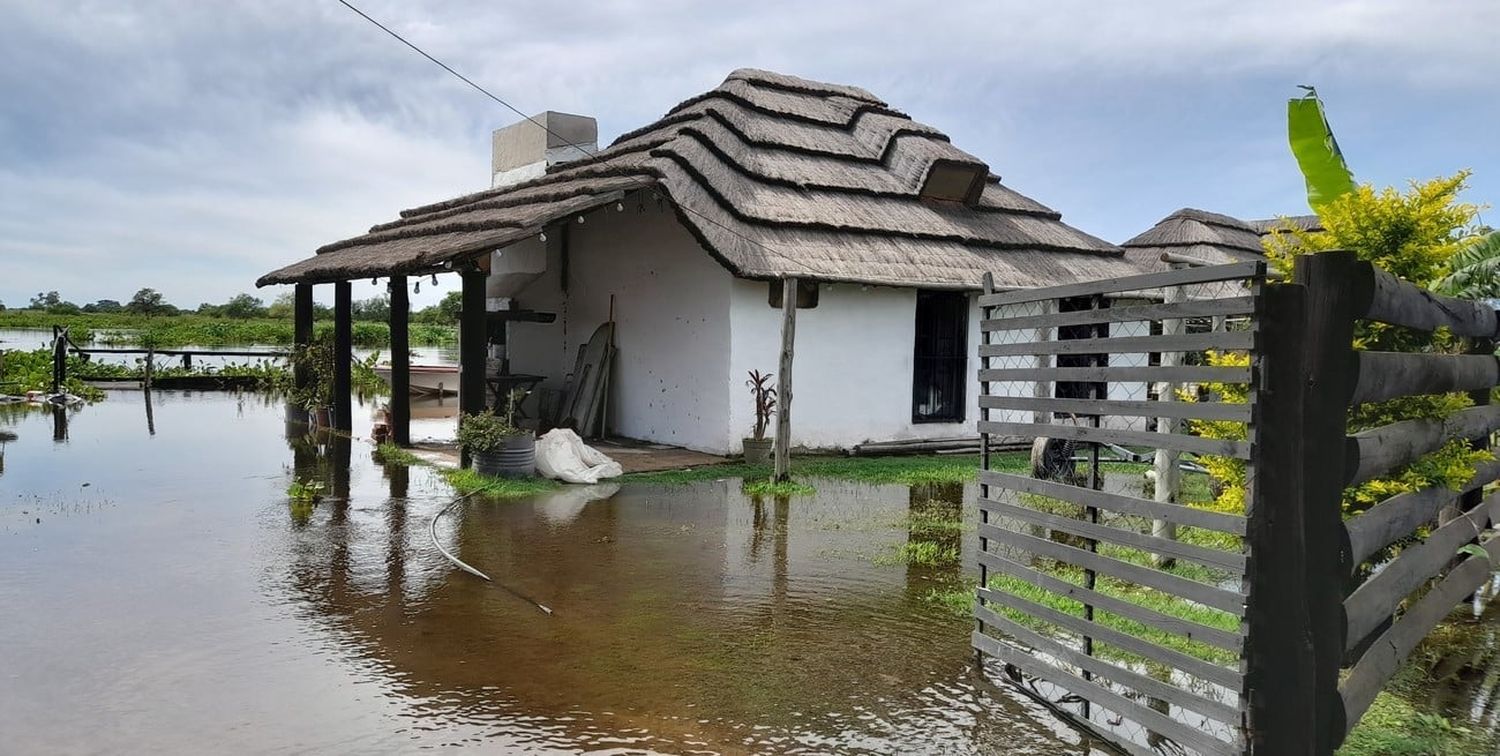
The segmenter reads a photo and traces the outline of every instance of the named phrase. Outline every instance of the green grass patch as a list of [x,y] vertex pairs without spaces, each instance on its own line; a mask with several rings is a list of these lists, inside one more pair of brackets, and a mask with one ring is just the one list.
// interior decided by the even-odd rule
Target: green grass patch
[[423,460],[411,452],[393,443],[388,442],[377,445],[374,453],[375,457],[380,463],[407,467],[416,466],[424,464]]
[[814,494],[816,490],[812,485],[797,481],[788,481],[778,482],[766,479],[746,480],[742,486],[742,490],[745,494],[753,496],[805,496]]
[[[866,457],[813,456],[794,457],[791,471],[801,478],[825,478],[877,484],[915,485],[925,483],[960,483],[976,479],[980,461],[978,455],[920,455],[914,456]],[[668,484],[678,484],[728,478],[765,479],[774,474],[771,465],[733,462],[681,470],[635,473],[624,476],[622,481]],[[1029,456],[1023,453],[1007,453],[992,456],[993,469],[1011,472],[1023,472],[1029,469]]]
[[955,564],[960,560],[959,548],[949,545],[944,545],[929,541],[908,541],[895,548],[893,552],[879,555],[873,559],[876,564],[886,566],[904,565],[911,566],[925,566],[932,567]]
[[1495,753],[1494,739],[1467,727],[1460,726],[1443,717],[1420,712],[1408,702],[1393,694],[1381,692],[1337,753],[1341,756],[1482,756]]
[[558,489],[560,484],[552,480],[538,477],[516,478],[500,478],[485,476],[471,469],[446,469],[439,472],[444,480],[460,494],[478,494],[495,498],[518,498],[532,496]]

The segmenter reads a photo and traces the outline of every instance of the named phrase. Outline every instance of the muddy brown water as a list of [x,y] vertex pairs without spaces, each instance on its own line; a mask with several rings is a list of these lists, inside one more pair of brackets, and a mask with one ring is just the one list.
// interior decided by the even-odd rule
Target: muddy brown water
[[[68,415],[63,429],[50,412],[0,407],[0,426],[20,436],[5,446],[0,483],[0,723],[6,753],[389,753],[428,749],[553,753],[957,753],[1076,754],[1098,752],[1035,705],[975,675],[967,638],[973,624],[929,597],[973,573],[973,531],[932,537],[963,555],[957,566],[911,568],[889,557],[909,538],[907,516],[913,507],[938,507],[972,520],[972,491],[959,486],[915,488],[820,481],[814,497],[752,500],[734,479],[677,486],[631,484],[569,489],[521,501],[467,501],[439,523],[438,536],[462,559],[555,611],[549,616],[498,587],[453,569],[430,544],[428,523],[453,495],[428,469],[380,466],[365,443],[316,445],[289,439],[280,404],[256,395],[154,392],[154,436],[147,430],[141,392],[123,391]],[[310,511],[293,511],[285,491],[294,475],[325,481],[331,496]]]

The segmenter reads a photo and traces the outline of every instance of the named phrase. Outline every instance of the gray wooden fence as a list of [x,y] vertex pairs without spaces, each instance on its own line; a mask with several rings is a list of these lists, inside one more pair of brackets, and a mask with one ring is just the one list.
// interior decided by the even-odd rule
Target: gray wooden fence
[[[1483,496],[1483,487],[1500,477],[1500,458],[1482,465],[1462,491],[1437,488],[1402,494],[1346,520],[1340,500],[1345,487],[1395,471],[1458,437],[1480,446],[1500,427],[1500,408],[1488,406],[1489,391],[1500,382],[1495,311],[1479,303],[1437,297],[1339,251],[1300,258],[1292,282],[1267,283],[1264,263],[1246,262],[1035,290],[982,294],[981,430],[987,450],[1002,440],[1053,439],[1036,470],[1016,470],[986,452],[980,480],[980,580],[973,643],[983,665],[1082,728],[1127,753],[1331,754],[1418,642],[1490,577],[1500,545],[1486,530],[1500,518],[1500,495]],[[1440,420],[1409,420],[1349,435],[1349,407],[1407,395],[1470,392],[1476,406]],[[1467,341],[1470,355],[1355,352],[1350,343],[1360,318],[1426,331],[1444,328]],[[1181,490],[1150,490],[1200,460],[1229,471],[1225,497],[1198,476]],[[1157,451],[1153,472],[1110,461],[1111,449],[1138,460],[1143,449]]]

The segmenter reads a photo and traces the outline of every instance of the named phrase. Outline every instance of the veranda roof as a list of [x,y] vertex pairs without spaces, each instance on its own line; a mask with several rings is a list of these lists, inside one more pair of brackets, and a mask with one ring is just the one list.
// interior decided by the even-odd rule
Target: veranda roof
[[547,225],[616,201],[624,192],[652,188],[664,195],[706,251],[738,277],[771,279],[792,276],[816,280],[940,288],[978,289],[983,273],[992,272],[999,288],[1023,288],[1141,273],[1118,247],[1062,223],[1060,214],[1008,188],[981,160],[953,146],[942,132],[911,119],[859,87],[821,83],[760,70],[740,69],[713,90],[683,102],[655,123],[624,135],[594,157],[555,166],[538,179],[402,211],[398,220],[374,226],[364,235],[325,245],[313,256],[262,276],[256,284],[311,283],[433,271],[540,233]]

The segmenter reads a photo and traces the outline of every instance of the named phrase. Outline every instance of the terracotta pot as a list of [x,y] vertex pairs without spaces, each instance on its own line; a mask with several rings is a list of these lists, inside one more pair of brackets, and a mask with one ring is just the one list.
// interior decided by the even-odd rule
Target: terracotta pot
[[743,441],[743,448],[745,461],[752,464],[765,463],[771,459],[774,446],[774,439],[769,438],[755,439],[746,437]]
[[535,436],[529,433],[507,437],[499,447],[490,450],[470,452],[474,468],[481,476],[519,478],[532,476],[535,471]]

